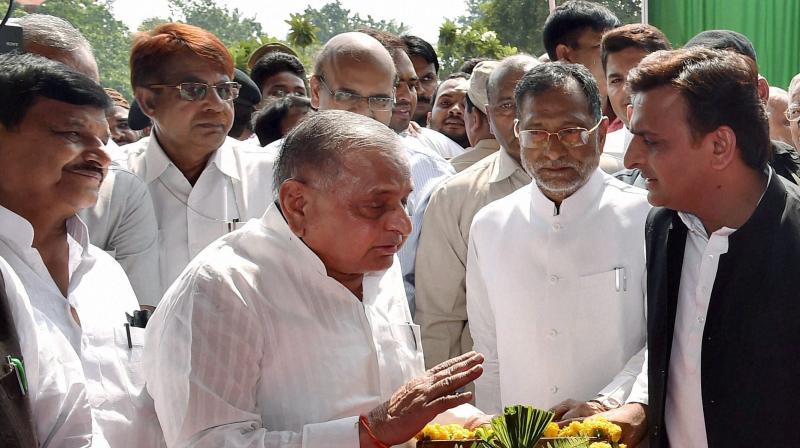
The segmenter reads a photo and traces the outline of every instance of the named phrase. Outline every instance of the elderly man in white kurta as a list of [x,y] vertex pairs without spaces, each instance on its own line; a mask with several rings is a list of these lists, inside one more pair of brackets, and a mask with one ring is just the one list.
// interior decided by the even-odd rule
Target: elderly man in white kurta
[[63,447],[160,447],[162,437],[150,397],[146,394],[141,365],[144,329],[129,326],[127,317],[140,307],[123,269],[109,254],[90,244],[87,228],[76,214],[79,209],[94,205],[111,161],[103,145],[110,138],[104,109],[111,107],[106,93],[92,80],[58,63],[32,54],[0,56],[0,255],[15,273],[25,291],[17,297],[29,311],[27,325],[20,326],[22,347],[38,347],[36,356],[25,355],[30,371],[29,384],[34,423],[42,446]]
[[[644,289],[644,224],[649,208],[644,192],[615,180],[597,169],[608,120],[601,116],[596,83],[585,68],[573,64],[553,63],[534,67],[518,82],[515,93],[518,119],[515,126],[522,151],[522,165],[536,182],[484,207],[477,215],[471,228],[467,267],[467,300],[469,321],[475,348],[486,355],[486,373],[476,384],[477,405],[487,411],[498,412],[502,406],[520,403],[555,409],[557,419],[617,408],[629,400],[646,403],[646,388],[635,387],[637,368],[642,366],[645,338]],[[593,402],[579,406],[568,398]]]
[[[412,186],[401,140],[386,126],[369,118],[343,111],[322,111],[306,120],[287,136],[274,174],[280,200],[269,207],[263,217],[214,242],[191,263],[168,292],[148,325],[145,375],[169,447],[374,447],[404,443],[439,413],[470,401],[472,393],[456,391],[482,374],[482,357],[472,352],[424,373],[419,327],[412,323],[395,254],[412,229],[404,207]],[[459,407],[462,422],[482,415],[469,405]]]

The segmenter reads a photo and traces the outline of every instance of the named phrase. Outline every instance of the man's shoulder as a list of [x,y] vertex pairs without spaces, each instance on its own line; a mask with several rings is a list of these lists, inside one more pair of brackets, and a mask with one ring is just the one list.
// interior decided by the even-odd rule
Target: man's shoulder
[[491,172],[496,157],[492,155],[481,160],[464,170],[457,173],[442,183],[438,190],[446,190],[448,194],[454,194],[465,193],[483,188],[488,188],[488,178]]
[[243,163],[262,164],[266,164],[273,165],[276,159],[276,154],[272,151],[271,151],[247,141],[241,141],[228,137],[226,140],[225,145],[230,148],[233,152],[237,154],[240,159]]
[[628,207],[645,207],[648,211],[650,207],[647,198],[647,191],[638,187],[624,182],[606,173],[602,173],[604,184],[604,196],[617,206]]
[[530,208],[532,189],[535,183],[531,183],[522,187],[503,197],[490,202],[479,210],[474,218],[474,222],[480,221],[486,225],[502,227],[510,220],[521,212],[527,215],[527,212]]

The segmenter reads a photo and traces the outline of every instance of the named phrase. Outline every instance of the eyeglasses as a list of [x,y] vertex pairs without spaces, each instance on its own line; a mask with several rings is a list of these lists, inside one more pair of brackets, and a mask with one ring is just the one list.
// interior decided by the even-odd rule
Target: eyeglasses
[[217,96],[223,101],[231,101],[235,99],[239,96],[240,84],[236,82],[224,82],[213,85],[196,82],[186,82],[175,85],[157,84],[148,86],[148,88],[173,88],[179,90],[181,99],[188,101],[198,101],[203,99],[208,95],[209,88],[213,88],[216,92]]
[[519,139],[521,147],[527,149],[548,149],[551,135],[556,135],[563,146],[570,148],[574,148],[588,143],[590,134],[596,130],[603,121],[602,118],[592,129],[587,129],[580,127],[566,128],[553,133],[542,130],[519,130],[519,120],[515,120],[514,127],[515,134]]
[[788,108],[785,112],[785,116],[788,121],[792,122],[796,122],[800,121],[800,106],[795,106]]
[[388,111],[392,110],[394,101],[395,89],[393,88],[391,97],[372,96],[366,97],[356,94],[339,90],[335,91],[335,92],[329,88],[322,76],[317,76],[320,82],[334,99],[338,103],[349,106],[355,106],[364,101],[368,101],[369,109],[373,111]]

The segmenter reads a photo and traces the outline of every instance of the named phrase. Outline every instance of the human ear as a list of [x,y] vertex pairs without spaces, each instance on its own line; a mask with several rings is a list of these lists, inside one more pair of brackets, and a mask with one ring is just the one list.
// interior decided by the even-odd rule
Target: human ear
[[305,236],[306,228],[308,220],[307,216],[309,201],[309,187],[302,182],[294,179],[288,179],[281,184],[278,195],[281,210],[290,228],[294,234],[301,238]]
[[710,139],[711,161],[711,165],[713,169],[720,171],[728,167],[733,161],[737,154],[737,144],[735,132],[729,126],[721,126],[706,136]]
[[155,115],[157,107],[156,95],[154,91],[150,89],[142,87],[135,87],[134,94],[135,98],[140,108],[145,115],[152,119]]
[[607,134],[609,124],[609,120],[607,116],[603,116],[597,130],[598,144],[598,152],[602,153],[604,146]]
[[319,109],[319,93],[320,85],[319,80],[317,76],[312,76],[309,82],[310,92],[310,97],[311,107],[315,109],[315,110]]
[[574,62],[571,58],[571,49],[568,45],[564,44],[558,44],[556,47],[556,60],[559,61]]

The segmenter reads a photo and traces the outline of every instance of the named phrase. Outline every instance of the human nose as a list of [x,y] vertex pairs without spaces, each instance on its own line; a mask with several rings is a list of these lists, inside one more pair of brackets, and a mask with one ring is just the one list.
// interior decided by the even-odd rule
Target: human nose
[[106,146],[100,139],[96,139],[84,152],[83,157],[87,162],[94,162],[104,169],[107,169],[111,162],[110,156],[105,147]]
[[203,99],[204,105],[207,110],[212,110],[219,111],[223,109],[232,105],[232,101],[227,101],[222,99],[217,91],[213,86],[209,86],[205,96]]
[[629,145],[624,155],[623,161],[625,168],[632,169],[641,167],[644,152],[643,149],[642,137],[638,136],[634,136]]
[[566,152],[566,147],[562,143],[558,134],[559,133],[549,133],[547,141],[544,148],[544,156],[552,160],[556,160],[562,157]]
[[404,239],[411,233],[412,227],[411,220],[405,206],[400,206],[392,211],[391,215],[387,221],[387,229],[393,231],[398,232]]

